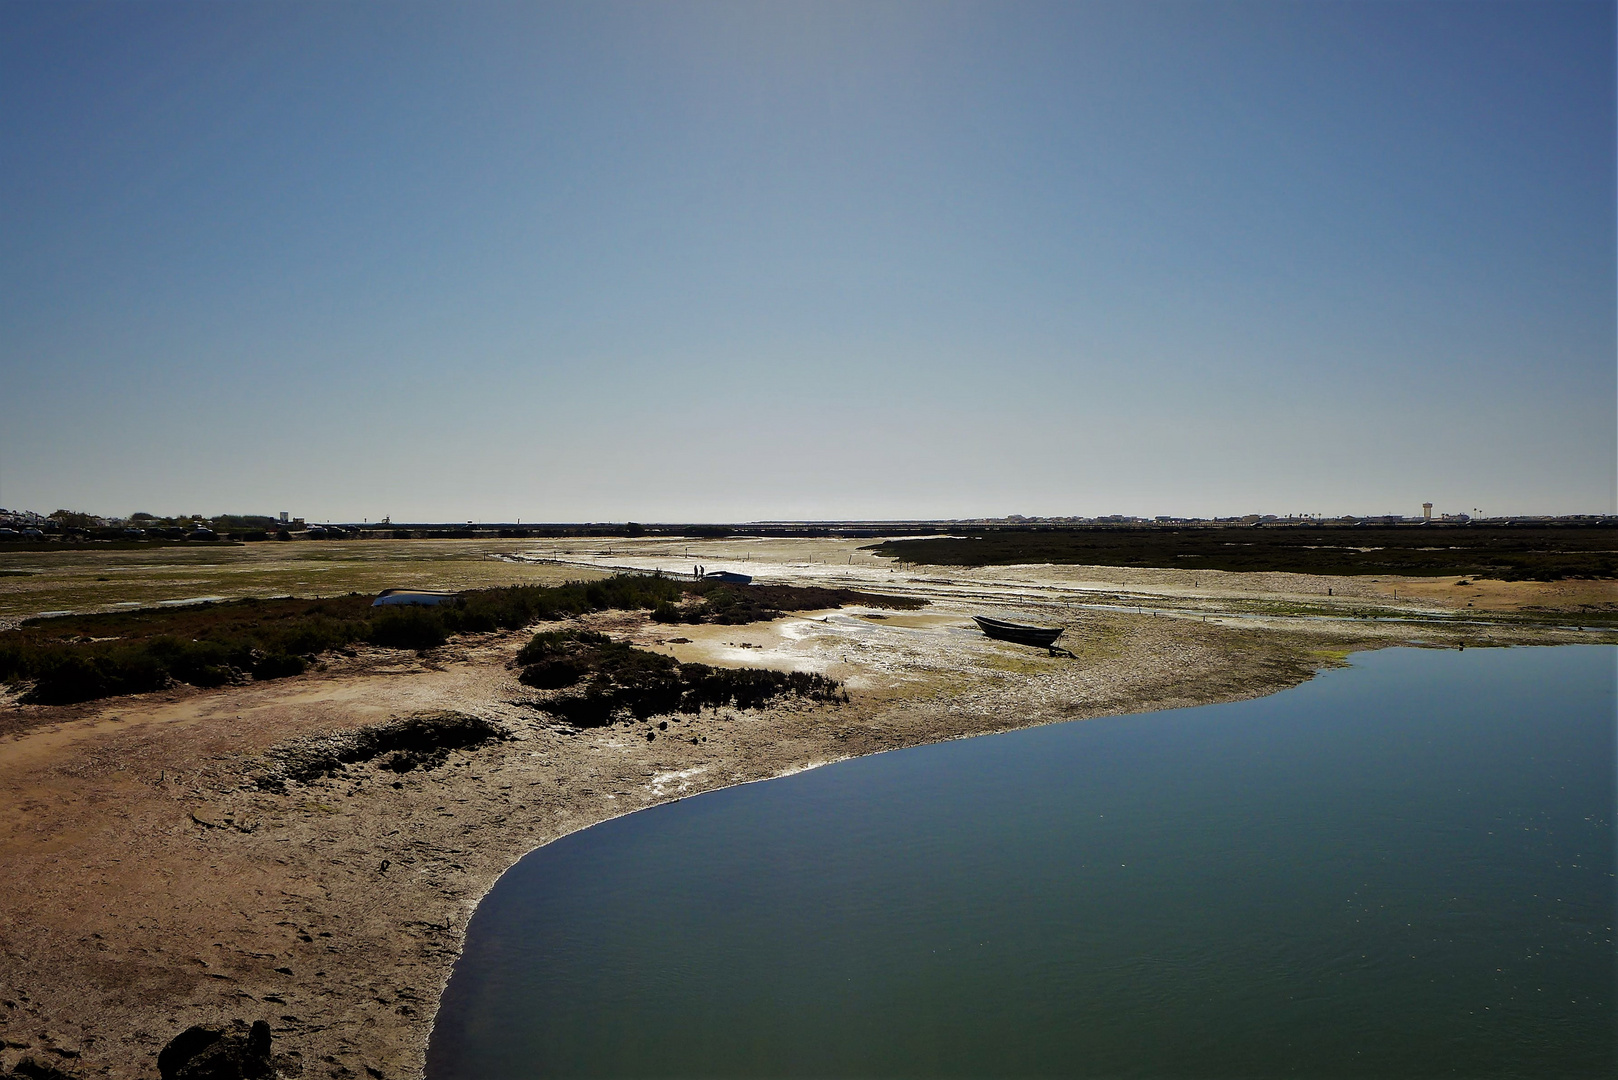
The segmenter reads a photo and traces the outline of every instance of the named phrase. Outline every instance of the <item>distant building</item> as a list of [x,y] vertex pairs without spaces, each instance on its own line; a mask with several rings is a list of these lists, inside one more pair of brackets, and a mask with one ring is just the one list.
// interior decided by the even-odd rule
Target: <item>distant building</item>
[[1432,521],[1432,513],[1434,504],[1430,502],[1425,502],[1422,504],[1423,514],[1423,520],[1428,521]]

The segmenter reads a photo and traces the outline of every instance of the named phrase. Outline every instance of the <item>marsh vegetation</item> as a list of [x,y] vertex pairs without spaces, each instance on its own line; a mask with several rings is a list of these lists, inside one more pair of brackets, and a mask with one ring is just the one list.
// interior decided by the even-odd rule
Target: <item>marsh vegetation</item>
[[1283,572],[1331,575],[1475,576],[1503,580],[1551,580],[1618,577],[1618,530],[1607,523],[1484,525],[1428,523],[1385,526],[1349,525],[1295,526],[1124,526],[969,529],[947,537],[888,540],[871,548],[876,554],[915,564],[970,566],[1029,564],[1060,564],[1248,572]]
[[698,663],[679,664],[673,658],[621,642],[597,632],[571,629],[538,633],[518,655],[518,662],[524,665],[519,681],[541,690],[566,691],[546,701],[542,708],[578,727],[598,727],[620,720],[643,720],[652,716],[676,713],[692,714],[711,707],[761,708],[783,694],[819,701],[848,701],[840,683],[819,674],[752,668],[718,668]]
[[[770,620],[790,611],[857,604],[916,608],[925,602],[838,589],[725,585],[703,582],[680,582],[654,575],[623,574],[594,581],[471,590],[447,605],[372,608],[372,596],[359,594],[323,599],[251,599],[98,614],[37,618],[0,633],[0,681],[29,685],[22,699],[31,704],[62,704],[163,689],[175,681],[208,688],[251,679],[266,680],[300,674],[322,654],[364,643],[385,648],[418,651],[436,648],[457,635],[515,630],[538,623],[609,610],[675,611],[678,621],[736,623]],[[694,672],[681,677],[681,696],[689,691],[705,701],[754,699],[764,690]]]

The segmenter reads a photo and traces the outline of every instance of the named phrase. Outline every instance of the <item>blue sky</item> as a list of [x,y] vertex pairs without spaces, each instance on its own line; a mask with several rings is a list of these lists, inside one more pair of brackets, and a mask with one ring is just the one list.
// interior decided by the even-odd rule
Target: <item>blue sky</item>
[[276,512],[352,520],[725,520],[1062,514],[1419,513],[1419,504],[1486,513],[1614,512],[1618,478],[1614,5],[1553,3],[95,4],[6,2],[0,23],[0,506],[119,513]]

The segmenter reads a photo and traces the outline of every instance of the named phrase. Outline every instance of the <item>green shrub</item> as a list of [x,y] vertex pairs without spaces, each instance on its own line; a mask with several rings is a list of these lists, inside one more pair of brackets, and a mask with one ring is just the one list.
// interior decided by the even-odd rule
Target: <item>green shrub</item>
[[36,683],[21,700],[31,704],[68,704],[110,696],[161,690],[169,685],[169,674],[153,658],[135,650],[105,650],[107,651],[52,654],[44,659],[32,673]]
[[[356,594],[328,599],[247,600],[101,614],[32,619],[0,634],[0,681],[32,684],[25,701],[57,704],[160,689],[175,681],[214,687],[246,678],[269,679],[299,674],[318,655],[362,640],[387,648],[422,650],[442,645],[451,635],[517,629],[533,624],[610,609],[649,609],[658,621],[746,622],[777,618],[782,612],[857,603],[879,606],[920,606],[920,602],[830,589],[680,583],[658,576],[625,574],[597,581],[471,591],[447,605],[371,607],[371,597]],[[576,662],[578,649],[591,649],[581,676],[566,684],[570,669],[562,666],[531,674],[552,689],[588,680],[595,704],[577,706],[583,716],[625,708],[635,715],[679,707],[720,694],[720,682],[696,689],[669,658],[636,650],[589,630],[562,630],[536,635],[518,656],[526,667],[556,657]],[[762,689],[731,681],[728,700],[761,700]],[[682,599],[694,593],[698,601],[680,606]]]
[[699,712],[702,708],[729,705],[744,709],[757,709],[785,693],[830,703],[849,700],[839,683],[822,675],[754,668],[730,669],[698,664],[680,664],[670,657],[585,631],[554,631],[537,635],[518,656],[527,663],[519,680],[538,689],[559,690],[584,684],[580,692],[559,696],[544,703],[544,709],[580,728],[603,726],[621,719],[643,720],[656,715]]
[[449,635],[445,620],[436,608],[420,606],[398,606],[385,609],[383,613],[372,620],[367,638],[372,644],[390,648],[417,650],[429,649],[445,644]]
[[313,610],[290,626],[268,628],[254,634],[254,638],[266,651],[305,656],[314,655],[344,646],[358,640],[364,640],[370,635],[371,623],[358,619],[342,619],[318,610]]
[[253,677],[258,680],[269,680],[302,674],[307,669],[307,662],[300,656],[289,655],[284,653],[272,653],[257,659],[252,666]]
[[561,689],[574,685],[584,677],[585,672],[582,666],[570,660],[564,659],[550,659],[531,664],[524,668],[519,678],[521,682],[539,689],[550,690]]
[[565,629],[538,633],[519,651],[516,658],[519,663],[527,664],[550,657],[562,656],[574,651],[573,645],[609,645],[613,640],[606,634],[583,629]]
[[166,636],[153,639],[146,646],[147,654],[162,665],[173,678],[196,686],[209,687],[224,685],[233,681],[239,676],[239,670],[251,665],[250,650],[241,642],[231,644],[210,640],[186,640]]

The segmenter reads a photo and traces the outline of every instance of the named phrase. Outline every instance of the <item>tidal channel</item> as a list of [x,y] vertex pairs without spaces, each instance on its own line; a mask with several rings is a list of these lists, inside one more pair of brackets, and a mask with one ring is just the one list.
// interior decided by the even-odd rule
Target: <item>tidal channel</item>
[[536,1077],[952,1077],[1611,1076],[1618,1063],[1615,946],[1615,647],[1374,651],[1281,695],[1229,704],[1073,722],[886,753],[652,808],[572,834],[521,859],[480,904],[439,1012],[428,1055],[429,1080],[525,1080]]

